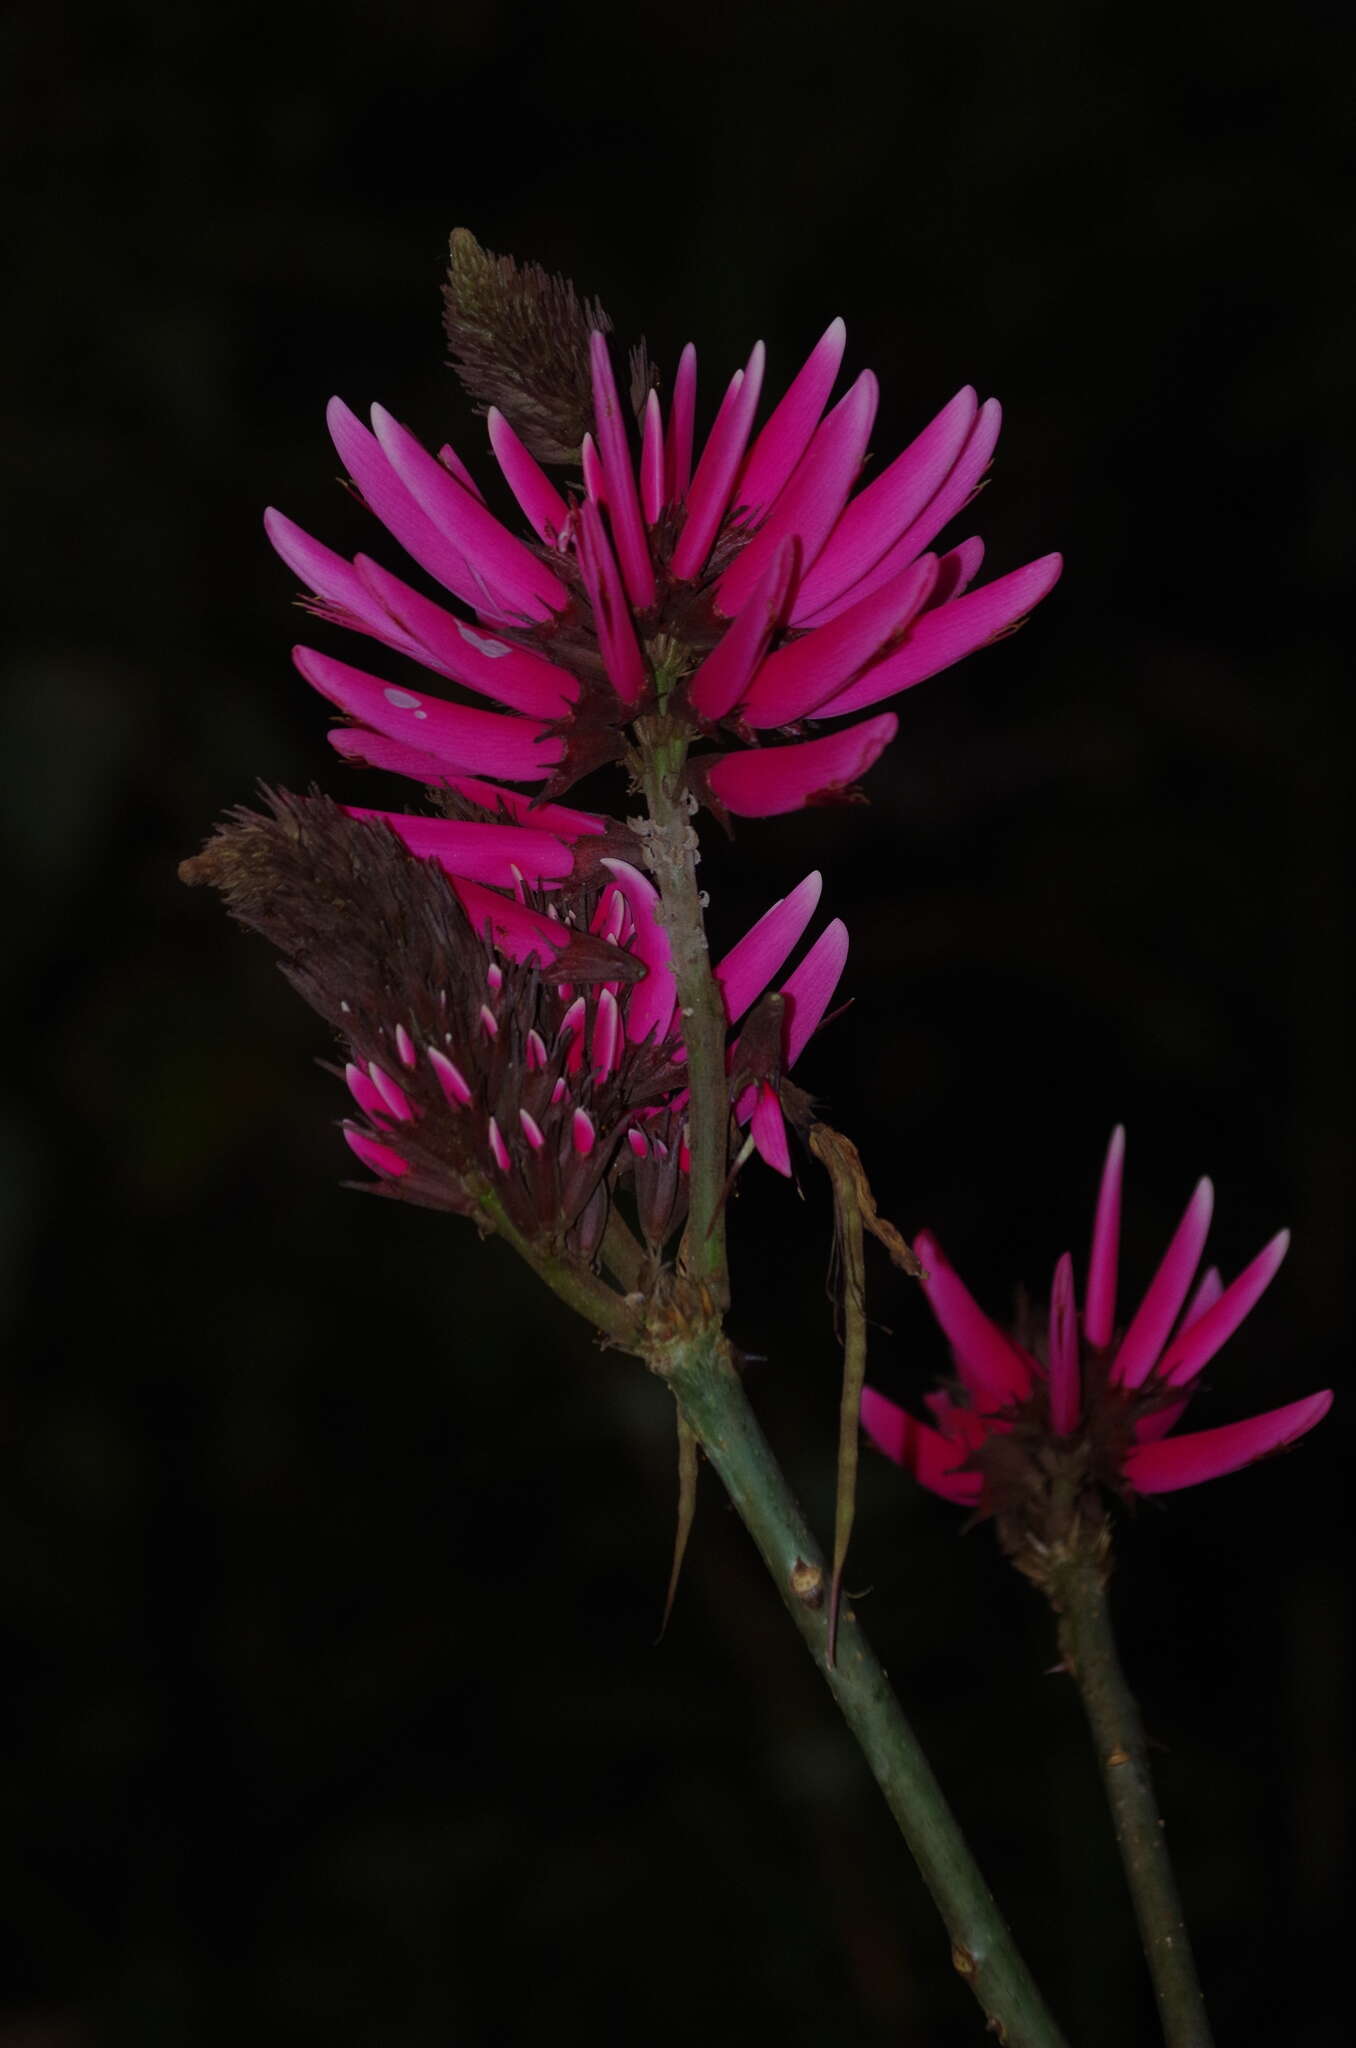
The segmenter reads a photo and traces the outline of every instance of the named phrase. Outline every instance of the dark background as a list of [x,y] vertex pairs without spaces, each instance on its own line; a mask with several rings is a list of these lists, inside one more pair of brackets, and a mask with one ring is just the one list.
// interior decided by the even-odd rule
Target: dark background
[[[1142,1286],[1198,1172],[1217,1179],[1216,1255],[1230,1274],[1284,1221],[1297,1233],[1283,1274],[1211,1375],[1199,1422],[1223,1421],[1344,1380],[1351,1094],[1339,981],[1345,597],[1351,187],[1341,170],[1351,53],[1312,11],[806,7],[534,10],[397,0],[383,10],[27,5],[8,16],[11,254],[0,442],[13,479],[1,825],[17,867],[5,904],[15,1041],[0,1156],[7,1276],[20,1307],[3,1396],[0,2048],[270,2040],[408,2048],[553,2039],[964,2044],[980,2030],[898,1838],[712,1482],[670,1639],[652,1648],[671,1532],[671,1424],[659,1385],[592,1347],[501,1253],[453,1221],[349,1196],[322,1029],[175,864],[259,777],[352,791],[324,742],[324,710],[289,669],[292,583],[259,531],[268,500],[338,544],[361,544],[322,424],[326,397],[380,398],[428,439],[454,433],[484,475],[483,433],[442,364],[438,288],[449,227],[573,273],[670,366],[695,337],[711,389],[763,334],[779,389],[834,312],[884,384],[876,453],[888,458],[965,379],[1003,396],[1009,421],[978,517],[994,573],[1060,545],[1066,580],[1020,636],[911,694],[865,810],[801,814],[708,842],[713,927],[727,940],[812,864],[853,931],[852,1009],[804,1062],[903,1228],[932,1223],[996,1312],[1085,1237],[1106,1132],[1128,1122],[1127,1285]],[[1221,2041],[1327,2048],[1341,2028],[1351,1693],[1347,1399],[1293,1458],[1145,1509],[1125,1531],[1115,1595]],[[1039,1975],[1076,2042],[1125,2048],[1154,2034],[1088,1747],[1039,1602],[956,1515],[871,1459],[854,1557],[864,1613]],[[754,1397],[815,1519],[829,1521],[836,1362],[825,1289],[826,1197],[760,1175],[737,1205],[738,1337],[759,1354]],[[875,1376],[915,1404],[945,1357],[923,1303],[882,1267]]]

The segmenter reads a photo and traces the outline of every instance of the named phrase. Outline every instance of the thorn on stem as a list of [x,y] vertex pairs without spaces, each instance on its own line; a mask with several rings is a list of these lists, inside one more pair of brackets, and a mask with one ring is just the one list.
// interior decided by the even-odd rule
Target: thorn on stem
[[801,1603],[812,1610],[817,1610],[823,1603],[824,1590],[823,1571],[819,1565],[798,1558],[792,1568],[789,1579],[792,1592]]

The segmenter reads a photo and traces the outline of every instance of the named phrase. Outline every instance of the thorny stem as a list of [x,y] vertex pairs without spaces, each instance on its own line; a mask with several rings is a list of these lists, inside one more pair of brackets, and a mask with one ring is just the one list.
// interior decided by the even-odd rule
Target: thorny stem
[[702,1284],[717,1312],[726,1309],[729,1299],[724,1207],[729,1121],[728,1090],[725,1060],[726,1017],[720,991],[712,975],[696,872],[698,851],[689,798],[681,781],[688,743],[684,731],[661,716],[647,722],[649,731],[640,731],[642,776],[649,813],[647,856],[659,892],[681,1013],[690,1095],[689,1126],[689,1217],[682,1260],[689,1275]]
[[1020,1955],[901,1707],[848,1602],[840,1606],[835,1660],[830,1663],[826,1564],[754,1415],[722,1334],[711,1323],[657,1338],[650,1364],[665,1378],[765,1561],[779,1592],[860,1747],[944,1920],[952,1942],[952,1962],[976,1996],[998,2041],[1010,2048],[1063,2048],[1064,2039]]
[[1078,1685],[1088,1717],[1168,2048],[1212,2048],[1212,2037],[1154,1791],[1141,1715],[1120,1664],[1108,1607],[1105,1565],[1100,1557],[1074,1553],[1051,1568],[1047,1590],[1059,1617],[1059,1643],[1064,1663]]

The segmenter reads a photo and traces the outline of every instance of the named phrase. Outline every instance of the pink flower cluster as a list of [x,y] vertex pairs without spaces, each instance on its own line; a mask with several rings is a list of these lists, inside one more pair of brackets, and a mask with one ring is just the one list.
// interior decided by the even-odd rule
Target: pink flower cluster
[[[722,812],[760,817],[846,796],[894,736],[898,719],[887,711],[841,726],[1012,629],[1054,585],[1062,564],[1052,553],[972,590],[984,553],[977,537],[935,551],[934,543],[979,488],[999,437],[1000,407],[963,388],[895,459],[859,490],[876,412],[878,383],[866,370],[830,405],[846,343],[844,324],[833,322],[759,430],[754,430],[765,372],[761,342],[726,387],[706,439],[696,447],[697,356],[683,350],[667,410],[649,389],[633,443],[603,334],[590,338],[595,430],[580,447],[581,482],[561,492],[498,409],[489,410],[489,444],[528,529],[515,534],[492,513],[466,464],[450,445],[433,453],[379,405],[367,427],[337,398],[328,410],[332,440],[361,500],[442,593],[433,599],[362,553],[348,561],[272,510],[267,532],[322,616],[373,639],[494,709],[395,683],[307,646],[295,651],[300,673],[350,721],[330,735],[340,753],[425,783],[460,786],[467,777],[565,790],[585,770],[625,751],[627,727],[658,707],[714,748],[693,760],[692,788]],[[504,795],[516,817],[525,800]]]
[[1327,1414],[1333,1395],[1325,1390],[1243,1421],[1178,1436],[1170,1435],[1188,1408],[1204,1369],[1257,1303],[1284,1258],[1290,1235],[1282,1230],[1227,1287],[1213,1266],[1194,1285],[1211,1218],[1214,1194],[1209,1179],[1200,1181],[1156,1272],[1128,1325],[1117,1337],[1116,1318],[1124,1131],[1118,1127],[1111,1140],[1097,1201],[1082,1311],[1078,1313],[1072,1260],[1066,1252],[1055,1266],[1043,1346],[1028,1346],[1007,1335],[981,1309],[929,1233],[916,1238],[928,1301],[951,1346],[958,1384],[926,1398],[933,1422],[923,1423],[872,1388],[864,1390],[860,1419],[871,1441],[935,1493],[960,1504],[998,1508],[1049,1448],[1083,1453],[1093,1481],[1124,1494],[1168,1493],[1236,1470],[1297,1442]]
[[[668,944],[653,883],[625,860],[605,856],[588,929],[598,948],[581,957],[574,923],[451,875],[452,885],[484,938],[485,974],[470,1003],[394,1022],[383,1057],[351,1058],[344,1074],[366,1123],[345,1125],[347,1142],[363,1163],[388,1180],[410,1179],[415,1199],[441,1200],[446,1146],[430,1151],[425,1119],[454,1120],[458,1159],[471,1160],[493,1185],[513,1182],[513,1195],[535,1194],[524,1213],[572,1223],[622,1145],[621,1168],[635,1179],[638,1213],[671,1222],[684,1198],[676,1177],[687,1171],[685,1056]],[[841,920],[828,923],[781,984],[780,1043],[769,1073],[752,1071],[735,1036],[728,1052],[734,1113],[767,1163],[787,1175],[792,1165],[778,1084],[819,1027],[841,977],[849,941]],[[810,926],[821,895],[821,877],[814,872],[756,923],[713,969],[731,1028],[739,1023],[775,981]],[[446,867],[449,836],[478,829],[429,820],[412,850]],[[592,979],[575,985],[572,962],[583,957]]]

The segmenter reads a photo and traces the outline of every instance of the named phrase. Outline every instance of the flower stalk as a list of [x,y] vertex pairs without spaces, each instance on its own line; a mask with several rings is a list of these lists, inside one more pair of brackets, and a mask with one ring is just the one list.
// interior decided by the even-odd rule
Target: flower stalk
[[561,1301],[592,1322],[606,1338],[623,1349],[638,1349],[639,1325],[634,1306],[578,1260],[553,1251],[524,1234],[511,1220],[500,1197],[488,1187],[479,1194],[477,1205],[484,1228],[501,1236]]
[[651,1364],[669,1383],[681,1414],[698,1438],[765,1562],[786,1607],[852,1731],[943,1917],[951,1942],[952,1961],[980,2004],[997,2039],[1011,2048],[1061,2048],[1064,2038],[1040,1995],[881,1666],[846,1599],[838,1614],[836,1653],[830,1662],[829,1566],[806,1523],[748,1402],[727,1342],[714,1324],[706,1323],[668,1336],[651,1351]]
[[684,730],[660,715],[641,727],[641,777],[650,816],[645,851],[659,894],[682,1022],[690,1092],[689,1139],[691,1161],[688,1223],[682,1257],[687,1274],[702,1285],[717,1313],[730,1305],[724,1208],[730,1114],[726,1068],[726,1013],[711,967],[696,868],[700,850],[693,822],[694,805],[683,780],[688,740]]
[[1064,1664],[1078,1686],[1089,1722],[1168,2048],[1212,2048],[1212,2038],[1152,1780],[1142,1719],[1120,1663],[1109,1610],[1105,1559],[1076,1545],[1049,1570],[1047,1591],[1059,1617],[1059,1644]]

